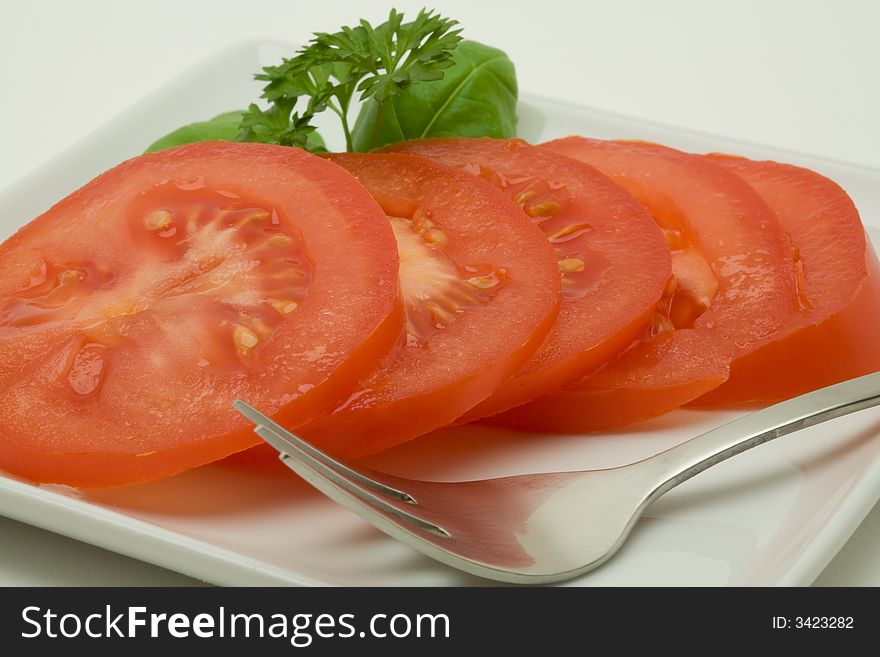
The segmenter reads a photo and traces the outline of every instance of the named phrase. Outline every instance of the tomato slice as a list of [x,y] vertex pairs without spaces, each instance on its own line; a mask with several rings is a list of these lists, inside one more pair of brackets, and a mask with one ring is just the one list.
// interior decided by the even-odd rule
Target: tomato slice
[[670,256],[665,240],[647,212],[630,195],[596,169],[517,140],[469,139],[427,139],[392,145],[390,149],[418,154],[462,169],[490,181],[512,199],[542,231],[553,247],[561,279],[563,297],[559,315],[548,337],[528,365],[489,398],[462,417],[462,422],[492,415],[565,386],[610,359],[641,335],[654,315],[654,308],[670,278]]
[[[731,359],[750,352],[775,335],[799,312],[795,269],[789,241],[774,213],[752,188],[727,169],[704,158],[648,143],[612,142],[572,137],[547,143],[544,148],[591,164],[627,189],[642,202],[669,237],[676,284],[670,287],[667,322],[657,322],[648,336],[602,370],[573,384],[567,389],[518,408],[497,419],[505,425],[535,429],[577,432],[609,428],[660,415],[700,396],[727,380]],[[677,293],[679,280],[683,294]]]
[[366,373],[396,342],[403,320],[397,297],[398,256],[394,237],[383,212],[362,186],[341,167],[305,152],[286,147],[218,142],[195,144],[139,157],[117,166],[69,196],[0,245],[0,467],[29,479],[88,487],[125,484],[164,477],[259,443],[248,425],[231,407],[234,398],[247,399],[289,426],[296,426],[344,399],[353,379]]
[[510,200],[487,183],[453,169],[422,158],[401,154],[343,154],[329,156],[367,187],[385,211],[396,235],[400,258],[400,284],[408,324],[403,341],[335,412],[321,417],[300,428],[299,433],[333,453],[356,457],[379,451],[452,422],[491,393],[530,358],[551,328],[558,308],[560,284],[556,260],[544,236]]
[[776,213],[795,247],[801,310],[776,340],[733,361],[729,381],[693,403],[704,406],[728,405],[745,402],[773,402],[861,375],[880,370],[880,275],[877,258],[866,238],[857,209],[845,191],[832,181],[812,171],[774,162],[762,162],[714,154],[711,159],[739,176],[755,189]]

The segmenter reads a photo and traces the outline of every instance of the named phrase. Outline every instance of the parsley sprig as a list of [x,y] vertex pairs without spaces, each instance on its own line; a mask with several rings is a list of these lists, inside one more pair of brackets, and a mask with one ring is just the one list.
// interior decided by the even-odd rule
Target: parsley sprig
[[312,121],[315,115],[330,108],[341,119],[347,150],[352,150],[349,114],[356,95],[362,101],[372,98],[379,104],[381,113],[384,101],[414,84],[442,79],[443,70],[453,65],[452,53],[461,39],[457,21],[444,18],[435,12],[423,9],[413,21],[403,24],[403,15],[392,8],[387,21],[375,28],[363,19],[356,27],[344,27],[337,33],[316,33],[312,41],[292,58],[283,60],[280,65],[266,67],[255,78],[267,82],[262,95],[270,104],[266,111],[252,103],[242,119],[239,140],[264,142],[303,148],[314,151],[323,150],[320,140],[314,138]]

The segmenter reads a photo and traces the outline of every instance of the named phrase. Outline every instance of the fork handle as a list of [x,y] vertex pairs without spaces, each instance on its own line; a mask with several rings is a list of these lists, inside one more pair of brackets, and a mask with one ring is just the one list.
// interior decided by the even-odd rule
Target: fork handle
[[700,435],[684,443],[644,460],[638,464],[655,473],[661,482],[650,497],[654,499],[701,472],[731,457],[782,436],[858,411],[880,405],[880,371],[811,392],[744,416]]

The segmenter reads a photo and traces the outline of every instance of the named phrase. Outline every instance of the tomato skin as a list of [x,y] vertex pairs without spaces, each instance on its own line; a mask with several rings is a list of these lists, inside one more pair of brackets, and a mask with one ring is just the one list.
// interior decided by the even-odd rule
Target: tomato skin
[[880,337],[877,332],[880,321],[880,266],[871,245],[867,241],[857,209],[844,190],[832,181],[812,171],[790,165],[712,154],[709,159],[733,172],[757,190],[776,213],[798,252],[803,265],[801,284],[802,310],[778,336],[767,344],[734,360],[729,378],[723,385],[693,402],[693,406],[712,407],[744,403],[771,403],[852,378],[880,370]]
[[[591,166],[560,156],[517,139],[509,140],[451,138],[418,140],[391,145],[387,150],[415,153],[489,179],[520,204],[542,230],[556,251],[563,277],[563,296],[559,316],[550,333],[531,361],[496,392],[461,418],[461,423],[491,416],[565,386],[617,355],[643,333],[670,276],[670,254],[661,233],[644,209],[626,192]],[[573,254],[577,254],[590,278],[576,293],[567,295],[568,290],[577,289],[577,280],[571,279],[572,287],[566,287],[566,266]]]
[[[344,400],[352,385],[397,343],[403,319],[397,293],[397,249],[384,214],[368,194],[343,168],[294,148],[207,141],[132,159],[101,175],[27,225],[0,246],[0,467],[26,479],[90,488],[130,484],[169,476],[261,443],[248,423],[230,407],[235,398],[246,399],[292,428]],[[277,318],[252,354],[235,356],[232,326],[214,334],[214,320],[243,311],[239,299],[224,305],[225,290],[237,284],[234,277],[207,296],[182,291],[165,298],[162,276],[179,262],[167,252],[150,252],[136,229],[152,230],[150,217],[130,219],[144,195],[169,184],[179,185],[183,201],[220,189],[234,205],[252,201],[275,209],[263,241],[253,248],[237,243],[248,227],[227,226],[234,248],[225,252],[219,239],[215,255],[233,259],[246,248],[264,249],[245,259],[244,277],[267,263],[268,238],[285,229],[280,245],[301,241],[311,272],[309,287],[290,315]],[[81,297],[66,316],[30,319],[28,296],[43,295],[36,262],[85,263],[82,286],[70,288]],[[263,289],[240,285],[239,292],[256,294],[253,312],[269,318]],[[186,345],[213,349],[221,360],[203,363]],[[155,305],[137,306],[147,298],[128,295],[143,289],[157,297]],[[336,239],[349,245],[342,268]],[[178,334],[177,327],[205,328],[205,333]],[[180,281],[168,279],[171,291],[181,290]],[[30,275],[34,293],[21,287]]]
[[547,143],[543,147],[590,163],[634,194],[664,226],[673,221],[683,222],[693,234],[719,285],[707,309],[694,320],[693,327],[674,330],[671,336],[654,336],[636,345],[595,374],[573,384],[565,390],[510,411],[492,421],[517,428],[579,432],[613,428],[666,413],[714,389],[729,377],[730,361],[762,345],[798,313],[795,273],[789,242],[773,212],[753,189],[726,169],[703,158],[653,144],[630,142],[611,142],[573,137]]
[[[405,344],[390,354],[378,369],[360,383],[360,388],[342,407],[299,428],[301,436],[339,456],[358,457],[382,450],[451,423],[490,394],[529,360],[552,327],[558,311],[560,283],[556,259],[542,232],[494,186],[467,174],[420,157],[398,153],[342,154],[329,155],[367,187],[390,216],[411,217],[429,217],[435,226],[429,231],[442,230],[442,247],[426,249],[422,255],[429,260],[432,253],[451,258],[462,268],[475,264],[489,265],[503,278],[490,298],[468,304],[445,326],[423,338],[419,344]],[[404,304],[423,300],[409,298],[406,290],[412,283],[404,242],[399,241]],[[444,297],[446,286],[432,282],[422,291]],[[468,290],[455,284],[455,305]]]
[[717,338],[703,331],[685,329],[664,333],[650,340],[640,343],[609,363],[608,369],[602,369],[562,390],[544,396],[487,420],[491,424],[525,430],[576,433],[612,429],[665,414],[721,385],[729,376],[729,357],[717,347]]

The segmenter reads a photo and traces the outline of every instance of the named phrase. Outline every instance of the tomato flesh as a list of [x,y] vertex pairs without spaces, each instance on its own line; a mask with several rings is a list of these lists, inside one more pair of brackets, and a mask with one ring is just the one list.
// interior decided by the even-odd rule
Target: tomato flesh
[[301,435],[336,454],[356,457],[376,452],[450,423],[491,394],[532,356],[552,326],[559,303],[560,280],[554,255],[543,235],[511,201],[487,183],[462,172],[419,157],[402,154],[343,154],[329,156],[367,187],[386,212],[396,236],[400,257],[400,285],[408,324],[399,348],[390,354],[376,371],[364,379],[350,398],[333,413],[321,417],[298,429]]
[[795,250],[801,310],[775,340],[735,360],[732,364],[730,377],[723,385],[693,403],[702,406],[727,405],[746,402],[773,402],[851,378],[880,370],[880,340],[876,331],[880,323],[880,268],[873,250],[867,241],[858,212],[851,199],[836,183],[814,172],[795,166],[713,154],[711,160],[733,172],[754,188],[776,213]]
[[362,186],[340,167],[296,149],[252,144],[202,143],[135,158],[107,172],[57,204],[0,246],[0,467],[33,480],[91,487],[125,484],[163,477],[225,456],[260,442],[231,406],[234,398],[246,399],[288,426],[297,426],[337,403],[349,392],[353,379],[369,371],[395,343],[403,320],[397,297],[397,248],[384,214]]
[[561,391],[517,408],[497,419],[506,425],[534,429],[576,432],[612,428],[659,415],[683,405],[719,386],[728,378],[731,360],[755,349],[774,336],[799,312],[795,267],[789,241],[774,213],[752,188],[724,167],[697,156],[648,143],[612,142],[572,137],[547,143],[543,148],[589,163],[623,186],[644,204],[660,226],[679,232],[684,242],[670,241],[671,249],[688,255],[673,259],[673,272],[686,290],[680,302],[688,310],[664,324],[604,368]]
[[670,275],[670,255],[664,238],[645,210],[628,194],[596,169],[518,140],[468,139],[427,139],[393,145],[389,149],[417,154],[458,168],[490,182],[510,197],[541,230],[553,249],[562,287],[562,301],[556,322],[541,347],[525,367],[488,399],[460,418],[463,422],[493,415],[560,388],[591,371],[625,348],[647,329]]

